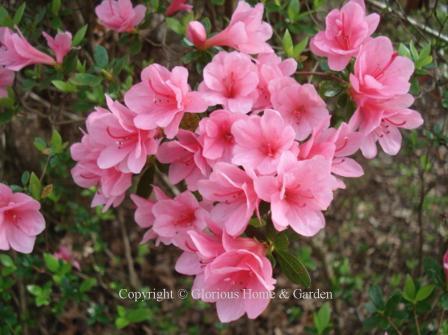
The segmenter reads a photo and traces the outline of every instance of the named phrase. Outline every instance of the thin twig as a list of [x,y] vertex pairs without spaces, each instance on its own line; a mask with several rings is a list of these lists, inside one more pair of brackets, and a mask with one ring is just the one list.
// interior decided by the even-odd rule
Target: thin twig
[[125,225],[124,220],[124,216],[122,211],[118,211],[119,221],[120,226],[122,235],[124,248],[128,269],[130,281],[130,284],[135,288],[141,287],[140,286],[140,282],[136,272],[134,266],[131,250],[130,243]]

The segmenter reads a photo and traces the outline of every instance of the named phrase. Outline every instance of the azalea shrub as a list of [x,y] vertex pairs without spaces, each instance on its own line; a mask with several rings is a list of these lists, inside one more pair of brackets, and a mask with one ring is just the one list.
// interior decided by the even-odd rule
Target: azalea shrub
[[[106,243],[109,230],[102,238],[103,221],[118,220],[125,251],[118,258],[127,262],[131,285],[137,289],[141,284],[133,264],[148,253],[176,250],[177,260],[167,265],[183,276],[188,290],[197,292],[187,304],[215,305],[217,318],[222,326],[242,318],[255,319],[268,309],[281,277],[304,289],[315,287],[309,273],[330,270],[314,265],[300,242],[314,240],[325,231],[327,212],[340,197],[363,179],[368,160],[398,156],[401,148],[411,145],[402,138],[415,135],[415,130],[423,126],[425,111],[413,105],[422,92],[418,78],[428,76],[434,68],[431,43],[418,47],[382,31],[383,17],[362,0],[351,0],[328,7],[319,1],[209,2],[197,5],[181,1],[154,1],[106,0],[96,3],[52,0],[33,14],[34,5],[25,2],[16,8],[0,7],[0,85],[1,123],[8,124],[21,117],[22,110],[45,120],[51,135],[33,138],[34,147],[46,158],[38,172],[20,171],[19,182],[7,179],[0,187],[0,243],[3,278],[9,278],[17,268],[23,269],[17,283],[21,310],[27,317],[24,282],[35,271],[48,271],[50,276],[39,283],[27,283],[26,290],[40,307],[50,305],[52,290],[59,286],[61,299],[51,311],[59,315],[70,302],[70,294],[85,303],[93,287],[101,288],[116,296],[117,283],[106,286],[100,277],[107,271],[99,258],[91,264],[97,275],[84,274],[81,258],[62,242],[55,248],[48,248],[48,230],[73,236],[94,236],[84,257],[97,252],[113,255]],[[432,303],[448,310],[448,293],[441,262],[419,256],[420,278],[406,277],[403,290],[386,297],[377,283],[371,283],[363,329],[386,331],[390,334],[428,333],[436,327],[448,327],[442,318],[433,323]],[[138,303],[130,310],[118,305],[115,326],[122,329],[133,323],[163,319],[156,306]],[[326,303],[314,313],[312,326],[305,328],[312,334],[331,333],[336,313],[334,304]],[[0,312],[7,322],[2,332],[30,332],[31,321],[20,324],[11,309],[1,307]],[[90,301],[88,324],[97,325],[109,322],[104,305]],[[446,145],[445,125],[426,134],[431,146]],[[348,273],[335,271],[331,289],[342,299],[347,299],[337,281]],[[223,10],[230,18],[217,24],[215,10]],[[65,217],[76,223],[73,227],[56,226]],[[422,186],[421,215],[429,187]],[[323,25],[317,25],[313,10],[323,14]],[[133,215],[136,226],[125,224],[125,216]],[[8,300],[8,279],[0,290]],[[128,230],[140,235],[130,244]],[[158,325],[158,331],[176,332],[167,326]],[[213,23],[202,13],[207,10],[213,13]],[[429,156],[420,159],[426,172]],[[353,286],[347,292],[360,288],[349,274]]]

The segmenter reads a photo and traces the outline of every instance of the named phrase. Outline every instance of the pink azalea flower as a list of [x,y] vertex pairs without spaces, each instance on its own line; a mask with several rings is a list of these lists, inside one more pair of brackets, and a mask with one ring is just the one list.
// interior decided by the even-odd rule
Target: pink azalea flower
[[[160,200],[164,200],[169,199],[163,191],[159,187],[153,186],[153,191],[156,201],[150,199],[146,199],[135,194],[130,195],[131,199],[136,206],[136,210],[134,214],[134,219],[138,226],[147,230],[144,235],[140,243],[141,244],[145,243],[150,240],[158,238],[158,236],[152,228],[155,218],[152,210],[154,203]],[[158,239],[158,243],[160,239]]]
[[12,85],[14,81],[14,72],[5,68],[0,66],[0,98],[3,98],[8,96],[8,90],[7,92],[8,87],[12,86]]
[[350,81],[354,97],[358,105],[362,105],[367,99],[372,99],[385,101],[398,96],[407,94],[410,87],[410,78],[414,70],[414,63],[409,59],[398,55],[393,49],[392,42],[386,37],[377,37],[364,44],[361,48],[355,62],[354,73],[350,75]]
[[51,65],[55,64],[55,60],[51,57],[33,47],[20,32],[16,33],[12,32],[10,29],[4,28],[0,33],[0,66],[3,66],[12,71],[19,71],[26,66],[34,64],[44,64]]
[[236,121],[232,127],[232,131],[235,141],[232,163],[242,166],[251,171],[256,171],[262,174],[267,174],[274,173],[282,153],[293,149],[295,134],[294,129],[286,123],[278,112],[273,110],[266,110],[262,117],[254,115],[242,120]]
[[217,160],[230,162],[235,141],[232,133],[231,132],[231,128],[235,121],[239,120],[244,118],[244,114],[234,113],[224,110],[216,110],[210,114],[210,116],[202,119],[199,124],[198,131],[201,141],[203,144],[203,156],[210,160]]
[[[364,138],[362,134],[352,130],[350,126],[343,122],[337,129],[328,127],[329,122],[325,122],[319,127],[314,130],[310,138],[299,147],[300,151],[298,157],[301,160],[311,159],[316,156],[322,156],[332,162],[331,171],[334,174],[345,177],[359,177],[364,174],[362,168],[354,159],[347,157],[354,154],[360,147]],[[344,185],[341,181],[341,187]]]
[[73,144],[70,149],[72,157],[77,163],[71,171],[72,176],[76,184],[83,188],[98,187],[97,193],[92,201],[92,207],[104,204],[104,212],[111,206],[117,207],[124,199],[126,190],[131,187],[132,179],[132,174],[121,172],[116,166],[102,170],[97,163],[99,155],[104,148],[101,138],[91,136],[90,134],[97,133],[99,129],[107,123],[103,122],[113,114],[106,111],[99,112],[97,107],[97,112],[91,113],[87,119],[86,123],[87,127],[87,132],[83,137],[80,143]]
[[110,111],[98,107],[94,113],[103,114],[105,116],[98,116],[99,121],[89,133],[93,140],[101,146],[100,152],[97,161],[98,167],[102,169],[107,169],[112,167],[116,167],[121,171],[126,173],[131,172],[137,174],[141,172],[147,160],[148,156],[156,153],[158,148],[159,140],[155,139],[157,131],[153,130],[143,130],[136,128],[133,121],[136,114],[117,101],[113,101],[110,97],[106,96],[107,104]]
[[283,60],[274,53],[264,53],[258,55],[256,62],[258,73],[259,81],[257,89],[258,93],[258,98],[254,106],[255,109],[261,109],[272,108],[271,98],[271,94],[269,90],[269,83],[280,78],[292,76],[295,72],[297,68],[297,63],[294,59],[290,58]]
[[318,94],[313,85],[309,84],[302,85],[291,78],[286,77],[272,82],[269,86],[273,108],[278,111],[286,122],[295,129],[295,138],[298,140],[303,140],[311,134],[314,128],[318,126],[323,122],[330,117],[326,104]]
[[107,28],[119,32],[130,32],[144,19],[146,12],[146,7],[142,5],[133,6],[131,0],[103,0],[102,3],[95,8],[95,12],[101,24]]
[[207,37],[205,28],[200,21],[192,21],[188,23],[186,35],[189,41],[196,47],[200,49],[201,49],[205,48],[205,44]]
[[314,54],[328,58],[328,64],[331,69],[335,71],[342,71],[350,61],[352,57],[356,57],[362,44],[369,40],[370,37],[376,29],[381,17],[377,14],[366,15],[364,0],[351,0],[340,9],[334,9],[326,16],[326,31],[320,32],[311,39],[310,48]]
[[58,251],[53,254],[56,259],[62,260],[69,263],[79,271],[81,270],[80,264],[78,260],[76,259],[71,250],[67,247],[63,245],[61,245],[58,250]]
[[198,202],[191,192],[186,191],[171,199],[165,199],[159,200],[153,205],[152,212],[154,216],[153,231],[167,243],[170,243],[183,250],[189,250],[187,246],[188,235],[187,231],[194,230],[202,231],[207,225],[206,221],[208,213]]
[[285,229],[289,226],[300,235],[307,236],[312,236],[318,233],[325,225],[325,219],[321,211],[327,209],[333,198],[332,192],[334,180],[330,173],[331,165],[331,161],[319,156],[314,157],[308,160],[298,161],[292,154],[286,153],[282,157],[277,170],[277,176],[264,176],[258,177],[255,181],[255,190],[258,196],[263,200],[271,203],[272,220],[276,229],[280,231]]
[[45,32],[42,33],[45,38],[49,47],[55,54],[57,63],[62,63],[65,56],[71,49],[72,45],[72,34],[67,31],[65,32],[61,32],[57,34],[54,38]]
[[[390,108],[382,110],[375,109],[371,110],[372,106],[365,106],[357,110],[352,118],[364,118],[370,121],[370,125],[375,124],[371,121],[376,118],[376,124],[370,132],[366,132],[363,128],[365,135],[360,148],[362,153],[366,158],[371,159],[377,155],[377,141],[379,143],[384,152],[390,155],[396,155],[399,151],[401,147],[402,136],[399,130],[400,128],[409,129],[414,129],[420,127],[424,122],[422,116],[418,112],[408,108]],[[367,114],[373,114],[373,117]]]
[[213,59],[204,69],[203,73],[204,77],[204,81],[199,85],[199,90],[205,93],[209,101],[213,104],[219,104],[229,111],[237,113],[248,113],[252,108],[257,98],[257,86],[259,81],[255,64],[252,63],[251,59],[248,55],[237,52],[219,52]]
[[241,169],[234,165],[223,162],[214,164],[213,171],[207,180],[202,180],[198,182],[198,187],[199,191],[204,198],[211,201],[219,201],[211,211],[212,219],[223,224],[227,233],[233,236],[240,235],[245,229],[253,213],[258,207],[259,200],[254,190],[252,179]]
[[[258,317],[266,308],[270,301],[270,293],[274,288],[275,280],[272,276],[272,266],[269,260],[265,257],[264,253],[260,253],[245,248],[245,242],[243,248],[238,248],[238,243],[232,243],[228,245],[223,244],[225,251],[205,266],[203,273],[198,274],[195,279],[192,290],[195,294],[194,298],[199,298],[204,301],[216,303],[217,314],[221,322],[230,322],[238,319],[245,314],[251,319]],[[220,292],[224,294],[211,294],[214,292]],[[259,297],[254,297],[256,293]]]
[[192,5],[186,4],[187,0],[172,0],[165,13],[166,16],[172,16],[178,12],[181,11],[191,11],[193,7]]
[[170,164],[168,176],[171,183],[176,184],[185,179],[189,190],[194,191],[197,189],[197,184],[198,180],[208,176],[210,172],[210,167],[207,161],[203,155],[202,146],[197,135],[189,131],[183,130],[181,129],[177,135],[178,141],[171,141],[162,143],[157,153],[157,158],[161,163]]
[[20,192],[14,193],[7,185],[0,183],[0,250],[8,250],[12,249],[22,253],[31,253],[35,244],[36,236],[40,234],[45,228],[45,220],[43,216],[40,212],[40,203],[29,196]]
[[262,21],[264,6],[260,3],[252,8],[249,4],[244,1],[239,1],[236,9],[232,16],[228,26],[221,32],[208,39],[206,42],[206,47],[217,46],[227,46],[248,54],[253,54],[271,52],[273,51],[271,47],[266,41],[270,39],[273,33],[272,28],[268,23]]
[[175,67],[171,72],[164,67],[158,64],[152,64],[144,69],[141,74],[141,82],[133,86],[125,95],[125,102],[127,106],[138,114],[133,121],[138,128],[147,130],[159,127],[164,128],[165,133],[168,138],[173,138],[178,131],[179,125],[185,112],[194,113],[199,113],[203,112],[208,108],[208,104],[199,92],[192,92],[188,83],[188,70],[183,67]]

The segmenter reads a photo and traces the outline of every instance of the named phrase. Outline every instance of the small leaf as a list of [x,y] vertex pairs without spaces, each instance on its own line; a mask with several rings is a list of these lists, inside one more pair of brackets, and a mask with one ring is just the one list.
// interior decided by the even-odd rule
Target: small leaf
[[52,0],[51,9],[51,11],[54,16],[58,16],[61,6],[61,0]]
[[434,285],[430,284],[420,288],[417,293],[415,298],[416,302],[419,302],[424,300],[430,296],[433,291],[435,287]]
[[54,154],[58,154],[62,152],[63,150],[63,143],[62,138],[58,131],[55,128],[52,133],[51,142],[50,140],[52,152]]
[[30,177],[29,186],[29,190],[31,194],[35,199],[39,200],[42,188],[41,182],[34,172],[32,172]]
[[415,285],[411,276],[407,275],[403,292],[403,297],[410,302],[414,302],[416,291]]
[[41,193],[41,198],[44,199],[50,196],[53,192],[53,185],[51,184],[47,185],[46,185],[43,189]]
[[58,271],[60,267],[60,263],[59,260],[52,255],[47,253],[44,254],[44,259],[47,269],[54,273]]
[[405,44],[401,43],[400,44],[398,50],[399,55],[412,59],[411,54],[409,49]]
[[300,15],[300,5],[299,0],[290,0],[287,10],[287,14],[290,21],[294,23],[295,22],[299,19]]
[[15,267],[14,261],[12,259],[9,255],[5,254],[0,254],[0,262],[3,266],[8,267]]
[[286,30],[284,35],[282,41],[283,48],[288,57],[294,57],[294,48],[293,43],[289,30]]
[[370,298],[377,309],[382,310],[384,309],[385,305],[383,298],[382,292],[380,287],[376,285],[370,287],[368,292]]
[[77,90],[76,86],[69,82],[65,82],[60,80],[53,80],[52,83],[56,88],[62,92],[67,93],[72,93],[77,91]]
[[305,287],[309,287],[311,283],[311,279],[305,267],[298,258],[290,254],[289,251],[279,250],[273,250],[279,263],[281,269],[288,278],[293,282],[301,285]]
[[97,45],[95,48],[94,53],[94,59],[97,66],[101,68],[105,68],[108,64],[109,62],[108,53],[106,49],[102,46],[101,45]]
[[23,17],[25,11],[26,5],[25,1],[17,10],[14,16],[13,21],[14,25],[18,25],[21,21]]
[[88,25],[86,24],[78,30],[74,36],[72,43],[73,48],[74,47],[79,45],[83,40],[87,31]]
[[102,78],[98,76],[92,75],[94,74],[84,73],[78,73],[69,81],[76,85],[81,86],[96,86],[100,84],[102,80]]
[[329,327],[330,323],[330,319],[331,311],[330,304],[327,302],[322,305],[318,312],[313,315],[313,320],[316,327],[317,332],[319,335],[324,334],[325,330]]
[[14,23],[9,14],[7,10],[2,6],[0,6],[0,27],[12,27]]
[[309,37],[306,37],[299,43],[295,46],[293,51],[294,57],[294,58],[298,60],[299,59],[301,54],[304,50],[308,44]]
[[183,35],[184,29],[180,21],[174,18],[169,17],[167,18],[166,19],[166,23],[168,28],[180,35]]
[[82,292],[83,293],[88,291],[95,286],[96,286],[97,282],[98,281],[94,278],[87,278],[89,279],[85,279],[80,286],[80,292]]

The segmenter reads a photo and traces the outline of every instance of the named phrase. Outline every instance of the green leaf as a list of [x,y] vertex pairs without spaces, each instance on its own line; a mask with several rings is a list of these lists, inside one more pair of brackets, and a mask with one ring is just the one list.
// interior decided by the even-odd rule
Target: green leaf
[[54,16],[58,16],[61,6],[61,0],[52,0],[51,9],[51,11]]
[[119,329],[125,328],[125,327],[129,325],[129,321],[124,318],[120,317],[118,317],[115,322],[115,326]]
[[180,35],[183,35],[184,31],[184,27],[183,27],[181,22],[175,18],[169,17],[167,18],[166,19],[166,23],[168,28]]
[[298,258],[290,254],[289,251],[279,250],[273,250],[279,263],[281,269],[286,276],[294,283],[299,284],[305,287],[309,287],[311,283],[311,279],[305,267]]
[[47,147],[47,145],[46,141],[42,138],[40,137],[36,137],[33,143],[36,149],[43,153],[44,153]]
[[419,55],[417,49],[416,49],[414,44],[413,41],[411,41],[409,47],[410,45],[410,51],[412,58],[414,61],[418,59]]
[[310,38],[306,37],[299,43],[295,46],[293,52],[294,58],[298,60],[299,59],[301,54],[304,50],[308,44],[309,39]]
[[317,332],[319,335],[324,334],[325,330],[329,327],[330,323],[331,310],[329,302],[325,302],[316,314],[314,312],[313,319]]
[[278,232],[273,236],[273,240],[274,248],[278,250],[288,250],[289,240],[286,232]]
[[403,298],[407,300],[408,301],[413,303],[415,298],[416,292],[415,284],[414,284],[413,280],[410,275],[407,275],[405,282],[405,285],[403,291]]
[[76,86],[69,82],[65,82],[60,80],[53,80],[52,83],[56,88],[62,92],[67,93],[72,93],[77,91],[77,90]]
[[80,86],[95,86],[99,85],[102,81],[102,78],[98,76],[92,74],[86,73],[78,73],[69,81],[75,85]]
[[138,323],[149,319],[152,315],[152,311],[148,308],[138,308],[128,311],[127,312],[126,319],[131,323]]
[[412,59],[411,54],[409,49],[405,44],[401,43],[400,44],[398,50],[399,55]]
[[94,53],[94,59],[97,66],[101,68],[105,68],[108,65],[109,61],[108,53],[106,49],[102,46],[101,45],[97,45],[95,48]]
[[14,25],[18,25],[21,21],[23,17],[25,11],[26,5],[25,1],[17,10],[14,16],[13,21]]
[[58,154],[62,152],[63,150],[63,141],[61,136],[57,130],[55,128],[52,133],[51,142],[50,141],[53,154]]
[[29,186],[29,190],[31,194],[35,199],[39,200],[42,188],[41,182],[34,172],[32,172],[30,177]]
[[5,254],[0,254],[0,262],[3,266],[8,267],[15,267],[14,261],[12,259],[9,255]]
[[42,290],[42,288],[36,285],[27,285],[27,289],[32,295],[37,296],[41,294]]
[[83,40],[87,31],[88,25],[86,24],[78,30],[74,36],[74,37],[72,41],[72,46],[74,47],[79,45]]
[[0,27],[12,27],[14,23],[9,14],[7,10],[2,6],[0,6]]
[[47,253],[45,253],[44,256],[44,261],[48,270],[54,273],[56,273],[59,269],[61,264],[60,264],[59,260],[52,255]]
[[300,5],[299,0],[290,0],[287,10],[287,14],[290,21],[294,23],[295,22],[299,19],[300,13]]
[[283,37],[282,42],[283,48],[288,57],[294,57],[294,48],[293,43],[289,30],[286,30]]
[[85,292],[89,291],[91,289],[95,286],[97,285],[97,280],[94,278],[87,278],[89,279],[85,279],[80,286],[80,292],[84,293]]
[[369,287],[369,296],[373,303],[377,309],[382,310],[384,309],[385,305],[383,298],[382,292],[380,287],[376,285]]
[[424,300],[430,296],[433,291],[435,287],[434,285],[430,284],[420,288],[417,293],[415,298],[416,302],[419,302]]
[[23,186],[24,186],[28,185],[30,177],[30,175],[29,171],[24,171],[22,174],[21,178],[21,182]]

